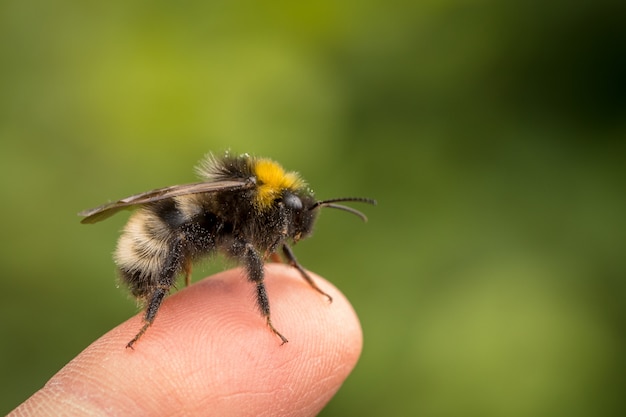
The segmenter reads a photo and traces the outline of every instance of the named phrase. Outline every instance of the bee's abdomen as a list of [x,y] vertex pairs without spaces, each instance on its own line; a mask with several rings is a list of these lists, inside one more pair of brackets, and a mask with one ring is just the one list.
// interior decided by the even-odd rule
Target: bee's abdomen
[[160,284],[171,285],[180,271],[182,263],[182,233],[178,226],[184,222],[183,215],[177,209],[173,201],[168,201],[167,206],[163,204],[141,208],[131,216],[123,231],[114,254],[114,258],[123,282],[128,285],[134,297],[146,297]]

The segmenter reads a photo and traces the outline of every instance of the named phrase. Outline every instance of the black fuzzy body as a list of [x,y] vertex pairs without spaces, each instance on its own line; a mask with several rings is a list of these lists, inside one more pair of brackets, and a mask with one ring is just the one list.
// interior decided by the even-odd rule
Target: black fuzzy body
[[[308,209],[316,203],[308,189],[284,189],[268,207],[260,207],[257,201],[257,186],[244,189],[185,195],[150,203],[140,207],[130,218],[119,240],[115,258],[121,279],[129,288],[133,295],[144,302],[146,307],[145,325],[137,336],[129,343],[131,347],[153,321],[162,302],[179,275],[186,274],[188,283],[192,262],[219,252],[235,260],[245,268],[248,279],[256,285],[257,301],[261,312],[274,332],[286,341],[271,325],[268,299],[263,281],[263,265],[266,258],[280,249],[292,265],[298,264],[287,244],[310,235],[318,209]],[[217,180],[243,179],[257,185],[258,180],[243,161],[235,161],[239,164],[222,163]]]

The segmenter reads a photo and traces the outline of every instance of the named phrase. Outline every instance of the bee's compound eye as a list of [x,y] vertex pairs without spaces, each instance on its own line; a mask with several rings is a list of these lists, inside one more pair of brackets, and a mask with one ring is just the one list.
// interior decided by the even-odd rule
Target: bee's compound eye
[[300,210],[304,207],[303,206],[301,199],[297,196],[291,193],[285,193],[283,197],[283,201],[286,207],[287,207],[294,210]]

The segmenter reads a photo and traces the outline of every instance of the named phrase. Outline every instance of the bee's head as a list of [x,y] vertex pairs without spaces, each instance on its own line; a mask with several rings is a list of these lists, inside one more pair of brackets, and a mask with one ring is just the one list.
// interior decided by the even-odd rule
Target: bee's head
[[349,201],[366,203],[375,205],[376,201],[372,199],[356,197],[340,198],[318,201],[315,200],[311,192],[307,190],[306,192],[294,193],[286,190],[283,194],[282,201],[286,208],[292,212],[292,223],[290,227],[289,234],[295,242],[310,235],[316,218],[320,208],[325,207],[340,209],[356,215],[366,222],[367,218],[362,212],[347,206],[336,204],[338,202],[345,202]]
[[289,237],[295,242],[310,235],[317,215],[317,210],[309,210],[309,208],[316,203],[312,194],[309,190],[302,189],[300,190],[285,190],[282,195],[281,201],[284,206],[290,213],[290,219],[288,233]]
[[294,172],[287,172],[277,163],[268,159],[254,159],[251,166],[257,187],[255,197],[255,204],[258,210],[262,212],[272,209],[276,203],[280,203],[288,210],[290,217],[287,234],[295,242],[310,235],[318,212],[321,207],[337,208],[354,214],[366,221],[366,216],[356,209],[335,203],[349,201],[376,204],[375,200],[364,198],[340,198],[321,201],[316,201],[312,192],[306,186],[303,180]]

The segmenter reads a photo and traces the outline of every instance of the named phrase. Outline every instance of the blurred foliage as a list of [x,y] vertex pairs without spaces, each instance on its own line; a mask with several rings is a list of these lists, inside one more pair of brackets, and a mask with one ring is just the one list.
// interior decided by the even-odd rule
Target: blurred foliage
[[[76,211],[153,187],[193,181],[192,165],[206,152],[228,149],[276,158],[289,169],[298,169],[322,198],[349,195],[377,197],[380,206],[365,210],[371,220],[366,226],[337,212],[323,214],[314,237],[295,248],[302,264],[334,281],[351,299],[362,320],[366,342],[360,364],[322,415],[529,416],[616,416],[625,414],[626,350],[626,183],[626,8],[623,2],[458,1],[288,2],[103,2],[6,0],[0,6],[0,163],[3,291],[0,295],[0,413],[7,412],[44,384],[64,364],[96,338],[135,312],[134,302],[116,287],[111,252],[125,215],[94,227],[79,226]],[[219,265],[195,272],[196,280],[214,269]]]

